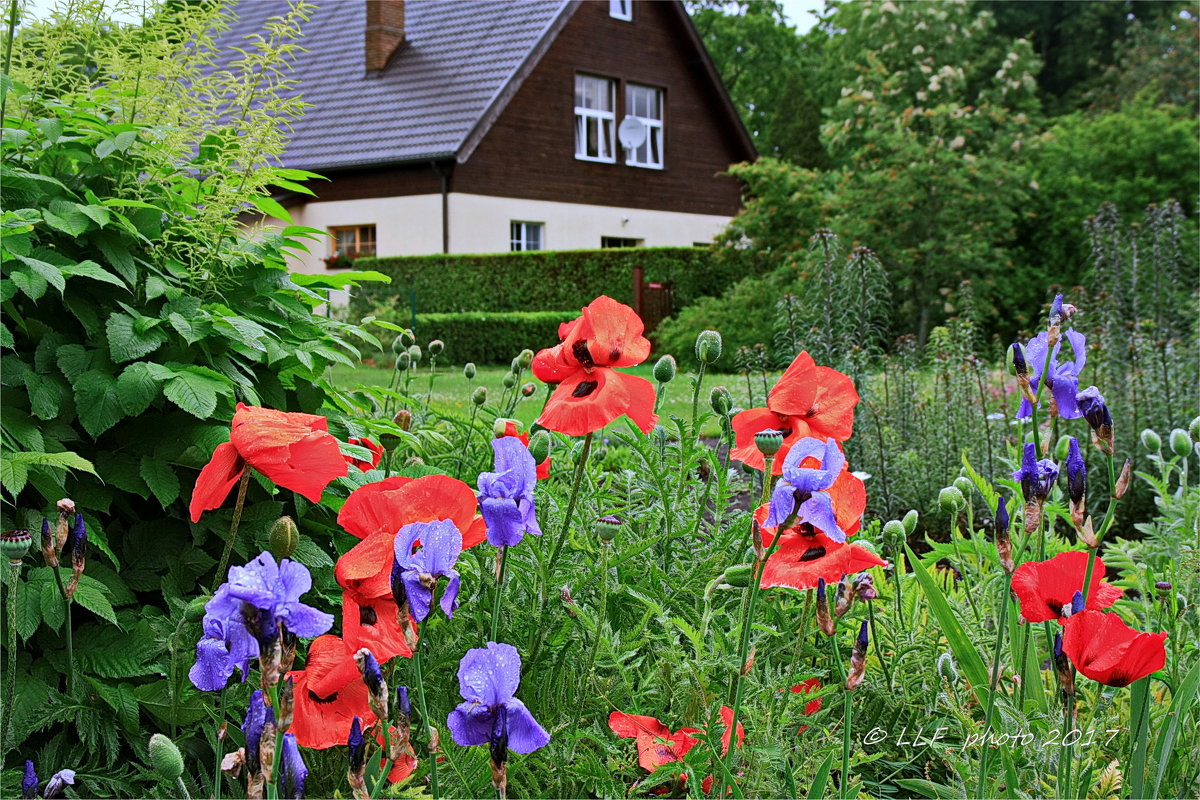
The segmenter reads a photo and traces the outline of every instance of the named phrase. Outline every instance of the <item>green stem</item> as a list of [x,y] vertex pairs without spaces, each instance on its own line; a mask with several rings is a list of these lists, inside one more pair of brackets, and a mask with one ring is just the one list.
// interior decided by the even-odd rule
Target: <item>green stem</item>
[[[3,72],[6,76],[11,76],[11,65],[14,36],[18,12],[18,0],[11,0],[7,25],[7,31],[4,43]],[[6,89],[0,96],[0,126],[5,118],[8,91]]]
[[4,752],[8,752],[12,731],[12,713],[15,703],[17,650],[17,635],[16,631],[17,613],[17,601],[16,596],[20,575],[21,563],[10,563],[10,576],[8,592],[7,627],[7,678],[4,692],[3,715],[4,728],[2,742],[4,746]]
[[[1095,532],[1097,547],[1089,548],[1090,555],[1086,569],[1082,592],[1086,604],[1098,551],[1099,544],[1112,522],[1117,502],[1117,498],[1111,495],[1104,519],[1099,529]],[[1115,459],[1113,455],[1108,455],[1108,467],[1110,495],[1115,489]]]
[[507,546],[501,546],[498,555],[499,562],[497,570],[497,575],[494,589],[491,620],[491,630],[490,641],[497,642],[500,612],[501,596],[507,562]]
[[73,694],[75,683],[75,663],[73,655],[73,632],[71,608],[72,602],[67,597],[66,591],[58,567],[53,567],[52,571],[60,594],[63,600],[65,615],[65,641],[67,653],[68,677],[68,693]]
[[849,781],[850,730],[851,724],[851,692],[845,688],[847,677],[844,665],[841,658],[836,635],[829,637],[834,663],[838,671],[839,681],[843,696],[843,739],[841,777],[839,788],[839,796],[845,800]]
[[182,794],[180,796],[186,800],[191,800],[191,797],[187,790],[186,786],[181,776],[176,779],[176,785],[179,790]]
[[579,491],[590,451],[594,434],[590,432],[585,436],[579,460],[577,464],[571,492],[565,514],[560,529],[559,536],[555,544],[548,562],[547,573],[548,579],[552,577],[554,567],[564,545],[569,532],[572,516],[577,502]]
[[[763,481],[759,506],[769,503],[771,495],[772,481],[772,472],[774,456],[764,456],[764,466]],[[744,592],[738,618],[744,621],[749,613],[753,592]],[[756,522],[752,520],[737,552],[737,558],[741,558],[747,546],[749,538],[752,534]],[[736,701],[741,665],[739,663],[739,671],[732,676],[729,691],[731,702]],[[779,531],[787,529],[782,527],[775,530]],[[775,542],[779,541],[777,536]]]
[[[426,729],[426,737],[433,727],[427,710],[421,653],[424,643],[424,638],[421,634],[422,623],[417,623],[417,644],[412,657],[415,673],[417,694],[422,724]],[[434,800],[439,800],[439,788],[437,768],[437,755],[431,748],[429,753],[430,767],[431,792]]]
[[[214,735],[214,758],[213,781],[213,794],[214,800],[221,800],[222,782],[221,764],[224,754],[222,741]],[[222,688],[217,701],[220,721],[224,722],[226,707],[225,703],[227,686]]]
[[692,420],[694,436],[699,437],[698,416],[699,399],[702,383],[706,370],[706,366],[705,362],[701,361],[698,375],[694,386],[692,406]]
[[[271,772],[271,779],[265,787],[268,800],[276,800],[279,796],[279,789],[282,773],[282,748],[283,732],[276,728],[275,733],[275,746]],[[271,703],[271,707],[277,714],[279,709],[279,688],[277,682],[270,686],[269,692]]]
[[251,474],[251,468],[246,465],[238,487],[238,492],[228,538],[222,554],[210,593],[215,595],[217,588],[221,585],[232,554],[244,506],[247,489]]
[[986,738],[991,724],[995,703],[999,672],[999,666],[1006,628],[1008,609],[1011,602],[1006,590],[1007,582],[1002,579],[1002,589],[1001,606],[991,672],[989,679],[989,689],[986,707],[983,733],[985,740],[980,749],[980,758],[977,797],[981,800],[986,797],[985,786],[989,750],[986,744]]
[[474,432],[474,424],[478,411],[479,406],[475,404],[472,399],[472,409],[468,427],[464,441],[463,448],[459,457],[455,472],[457,476],[461,477],[461,471],[470,447],[471,439]]
[[385,720],[380,722],[383,729],[384,738],[383,753],[383,762],[381,772],[372,788],[370,795],[372,799],[377,798],[382,788],[385,784],[392,765],[390,757],[391,748],[390,745],[390,729]]
[[596,625],[591,650],[588,661],[587,674],[591,675],[598,652],[599,642],[603,624],[606,618],[608,586],[608,559],[611,546],[608,542],[602,542],[600,546],[602,559],[601,564],[601,584],[600,601],[597,608],[596,619]]
[[876,628],[874,613],[874,604],[868,601],[867,603],[870,626],[870,634],[877,658],[879,660],[885,675],[885,679],[890,692],[892,683],[891,679],[890,668],[882,653],[879,634]]

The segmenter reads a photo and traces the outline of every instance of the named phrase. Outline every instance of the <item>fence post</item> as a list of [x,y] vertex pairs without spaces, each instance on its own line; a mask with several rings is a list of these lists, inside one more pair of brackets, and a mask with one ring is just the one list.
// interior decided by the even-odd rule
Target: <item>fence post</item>
[[643,315],[644,267],[639,264],[632,266],[633,296],[633,308],[640,318]]

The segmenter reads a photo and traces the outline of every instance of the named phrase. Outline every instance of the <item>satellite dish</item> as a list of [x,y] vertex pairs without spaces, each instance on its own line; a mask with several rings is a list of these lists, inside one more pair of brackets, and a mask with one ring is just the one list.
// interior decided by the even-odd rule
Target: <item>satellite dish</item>
[[622,146],[627,150],[635,149],[643,144],[647,138],[647,127],[640,119],[633,117],[625,117],[618,127],[618,138]]

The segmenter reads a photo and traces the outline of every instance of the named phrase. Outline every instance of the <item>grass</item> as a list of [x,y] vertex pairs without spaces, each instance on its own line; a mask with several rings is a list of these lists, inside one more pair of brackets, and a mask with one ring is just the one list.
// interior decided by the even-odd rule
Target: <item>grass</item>
[[[480,366],[473,380],[467,381],[460,366],[437,364],[430,404],[432,410],[443,415],[469,416],[471,396],[477,386],[487,387],[489,404],[497,404],[504,391],[502,382],[509,369],[502,366]],[[681,370],[676,379],[667,385],[665,398],[659,412],[661,419],[676,416],[690,420],[693,388],[692,378]],[[361,385],[387,387],[391,377],[391,369],[371,366],[361,366],[353,368],[334,367],[333,378],[338,386],[349,390]],[[724,385],[732,392],[735,406],[747,407],[746,383],[743,376],[706,374],[701,392],[700,412],[709,411],[708,396],[713,386]],[[526,372],[521,382],[533,382],[536,388],[532,396],[519,401],[512,416],[527,427],[539,417],[546,395],[546,386],[533,378]],[[411,378],[410,390],[414,398],[423,399],[428,388],[429,365],[426,359]],[[653,363],[647,363],[621,371],[653,381]],[[702,427],[701,432],[706,438],[720,435],[716,419],[709,419]]]

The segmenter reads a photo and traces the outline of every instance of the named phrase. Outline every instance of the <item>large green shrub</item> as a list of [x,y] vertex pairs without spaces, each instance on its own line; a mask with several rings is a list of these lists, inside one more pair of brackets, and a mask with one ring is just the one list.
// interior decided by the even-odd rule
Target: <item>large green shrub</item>
[[548,347],[558,342],[558,325],[579,316],[577,311],[537,311],[533,312],[472,312],[420,314],[413,329],[419,341],[442,340],[446,347],[439,360],[448,363],[508,364],[521,350],[537,346]]
[[560,251],[543,251],[480,255],[443,255],[360,259],[355,264],[361,269],[378,271],[392,278],[391,285],[359,288],[351,302],[351,312],[359,316],[375,314],[407,324],[411,317],[409,306],[415,292],[416,314],[469,311],[533,311],[580,308],[603,293],[629,305],[632,301],[632,268],[641,265],[646,281],[671,283],[675,308],[683,308],[700,297],[718,294],[740,277],[763,272],[766,260],[748,251],[702,247],[674,247]]

